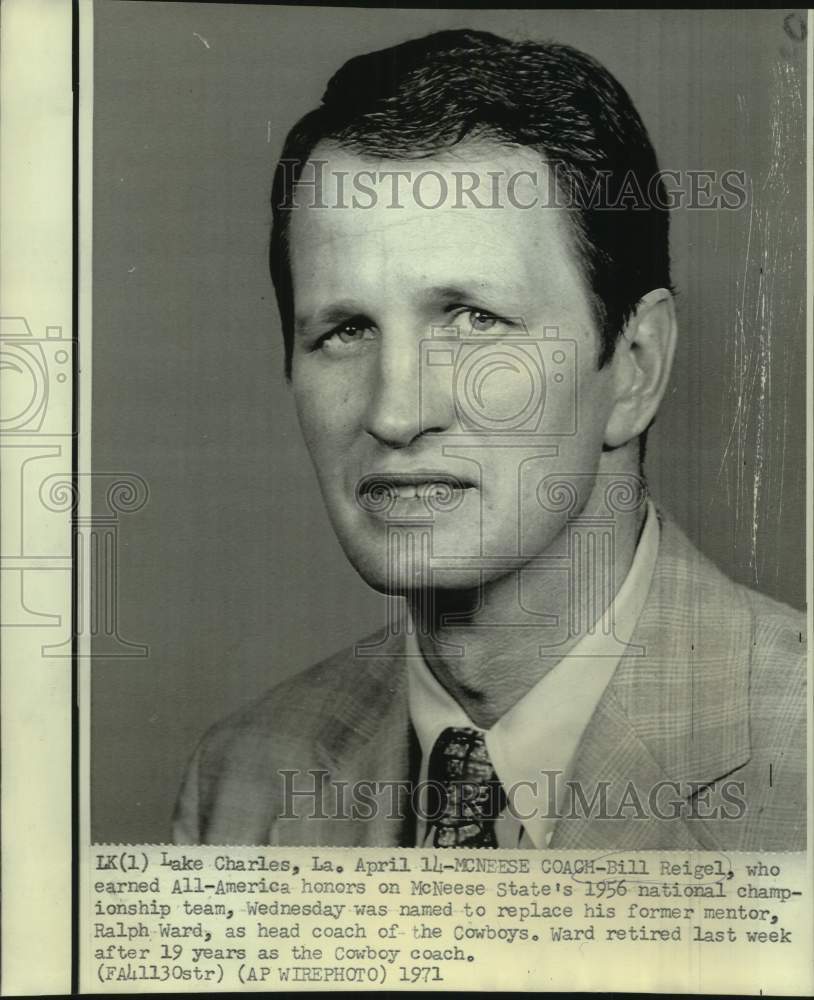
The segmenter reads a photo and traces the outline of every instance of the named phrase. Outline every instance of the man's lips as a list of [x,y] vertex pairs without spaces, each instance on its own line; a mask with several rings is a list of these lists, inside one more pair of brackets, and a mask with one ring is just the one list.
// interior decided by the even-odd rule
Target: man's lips
[[393,502],[397,500],[412,500],[437,501],[443,503],[457,497],[467,490],[476,488],[476,484],[470,479],[456,476],[448,473],[429,470],[412,472],[384,472],[367,474],[359,480],[356,490],[357,497],[361,505],[367,509],[371,509],[371,504],[377,508],[386,501]]

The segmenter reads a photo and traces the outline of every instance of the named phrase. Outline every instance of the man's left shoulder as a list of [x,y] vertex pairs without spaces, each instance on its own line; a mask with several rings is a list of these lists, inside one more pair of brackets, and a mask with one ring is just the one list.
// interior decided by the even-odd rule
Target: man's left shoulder
[[752,613],[751,666],[749,683],[753,742],[757,745],[784,745],[797,746],[801,752],[805,746],[807,651],[807,626],[805,614],[767,596],[744,587],[737,587]]
[[738,590],[750,608],[753,623],[751,640],[752,650],[752,672],[753,684],[769,677],[776,681],[782,681],[781,688],[791,686],[800,692],[805,681],[807,646],[806,638],[807,628],[806,614],[754,590],[739,586]]
[[659,625],[685,625],[711,649],[711,666],[716,666],[723,652],[734,653],[741,662],[749,658],[752,686],[770,677],[783,688],[799,693],[806,674],[806,613],[734,581],[693,545],[671,518],[659,511],[662,530],[659,557],[654,582],[659,611],[656,620]]
[[807,765],[807,671],[806,618],[803,613],[759,593],[739,586],[740,593],[752,611],[751,648],[748,688],[749,692],[749,735],[752,754],[747,765],[731,777],[742,782],[747,806],[744,836],[738,847],[743,850],[756,849],[780,851],[799,850],[805,847]]
[[[717,819],[713,808],[704,821],[711,840],[729,850],[804,850],[806,833],[807,712],[806,683],[807,673],[806,614],[731,580],[693,545],[673,522],[663,524],[662,542],[649,609],[645,615],[647,640],[667,651],[662,660],[665,675],[672,684],[689,685],[689,726],[683,740],[674,741],[669,729],[650,739],[659,746],[666,761],[672,752],[697,779],[709,784],[711,798],[736,788],[744,811],[733,817],[723,800]],[[684,665],[683,655],[688,646],[692,653]]]

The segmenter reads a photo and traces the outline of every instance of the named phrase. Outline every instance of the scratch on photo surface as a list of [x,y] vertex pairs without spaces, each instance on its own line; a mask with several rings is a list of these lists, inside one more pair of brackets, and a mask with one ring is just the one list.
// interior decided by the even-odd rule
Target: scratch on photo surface
[[207,39],[202,36],[196,32],[192,32],[193,36],[197,38],[207,49],[211,48],[210,44]]
[[[793,203],[789,180],[797,150],[796,133],[802,114],[801,80],[797,66],[782,63],[775,66],[770,108],[769,165],[763,178],[749,179],[749,212],[743,270],[739,278],[739,302],[736,306],[729,392],[734,395],[733,414],[717,477],[731,481],[727,468],[734,474],[734,510],[736,526],[748,524],[749,564],[755,583],[759,583],[758,539],[767,519],[780,531],[786,458],[788,404],[784,385],[792,374],[794,359],[784,352],[784,363],[779,371],[780,357],[773,357],[774,318],[790,291],[788,284],[795,262],[795,241],[788,236],[799,232],[800,223]],[[748,117],[747,103],[738,94],[738,106],[741,119]],[[764,503],[766,490],[773,492]],[[782,414],[773,411],[779,404]]]

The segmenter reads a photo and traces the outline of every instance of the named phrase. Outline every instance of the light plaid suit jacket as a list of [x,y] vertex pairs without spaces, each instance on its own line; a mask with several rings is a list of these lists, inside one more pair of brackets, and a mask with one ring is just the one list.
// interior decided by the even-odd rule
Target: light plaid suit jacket
[[[583,736],[570,775],[589,803],[604,782],[605,808],[576,809],[556,823],[550,848],[765,850],[805,849],[806,748],[805,616],[731,582],[694,548],[674,523],[663,519],[659,553],[652,588],[630,644],[645,655],[624,655]],[[390,639],[376,657],[358,657],[349,648],[273,689],[259,702],[214,726],[201,741],[188,767],[176,808],[173,837],[178,844],[354,846],[414,846],[414,827],[406,791],[396,785],[417,775],[416,745],[408,717],[406,661],[397,657],[402,641]],[[335,806],[334,783],[316,816],[313,797],[285,794],[312,788],[324,777],[329,783],[369,781],[366,816],[347,817]]]

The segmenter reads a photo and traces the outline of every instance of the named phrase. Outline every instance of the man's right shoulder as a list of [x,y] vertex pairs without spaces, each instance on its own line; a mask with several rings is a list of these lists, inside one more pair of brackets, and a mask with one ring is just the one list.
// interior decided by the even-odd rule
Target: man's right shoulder
[[[272,738],[290,740],[299,745],[311,738],[334,718],[346,719],[350,706],[356,706],[370,688],[380,686],[383,680],[381,656],[368,656],[361,654],[360,650],[375,647],[383,633],[376,633],[338,651],[308,668],[275,685],[253,702],[217,722],[205,733],[201,743],[211,753],[225,753],[247,739],[251,744]],[[390,661],[386,674],[392,675],[394,664]]]
[[272,776],[286,770],[300,771],[320,767],[320,746],[352,745],[367,712],[374,712],[400,688],[403,661],[391,658],[396,646],[391,641],[381,642],[381,632],[336,653],[275,686],[258,699],[212,725],[201,738],[188,764],[177,801],[173,825],[175,843],[261,843],[279,807],[279,788]]

